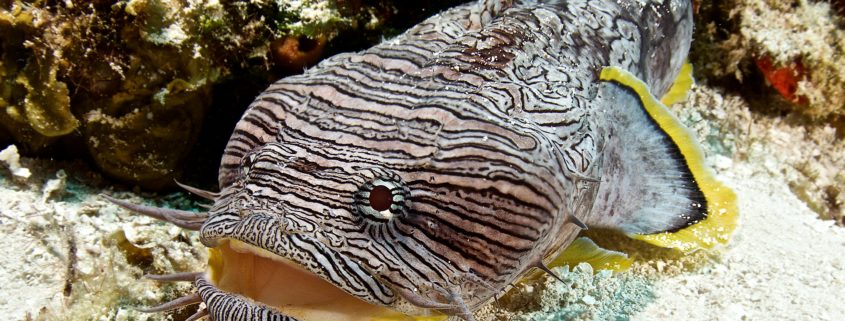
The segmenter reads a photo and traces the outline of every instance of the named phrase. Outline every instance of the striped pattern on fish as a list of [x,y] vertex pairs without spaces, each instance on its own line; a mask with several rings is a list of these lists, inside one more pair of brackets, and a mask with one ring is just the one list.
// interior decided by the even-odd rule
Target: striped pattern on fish
[[[606,66],[614,66],[659,97],[669,90],[688,53],[692,31],[691,3],[683,0],[645,1],[489,1],[464,5],[434,16],[401,35],[361,52],[336,55],[299,75],[280,80],[259,95],[238,124],[225,151],[219,174],[220,194],[198,191],[214,201],[200,229],[203,244],[223,251],[220,257],[248,257],[258,266],[268,260],[282,262],[306,271],[363,302],[413,315],[446,313],[470,320],[472,310],[489,301],[532,268],[542,267],[576,237],[585,224],[644,235],[682,230],[707,218],[710,197],[697,184],[699,169],[692,167],[690,153],[654,114],[647,99],[628,82],[599,79]],[[253,285],[231,285],[233,260],[213,258],[210,273],[196,282],[214,320],[320,319],[283,303],[296,298],[232,296],[230,305],[219,293],[256,292]],[[205,293],[213,293],[220,301],[209,301]],[[283,285],[297,280],[270,281]],[[238,267],[240,273],[258,269]],[[235,315],[220,309],[237,309]]]
[[212,311],[209,316],[214,320],[244,320],[267,321],[296,321],[296,319],[278,313],[267,307],[258,305],[240,296],[224,292],[216,288],[208,281],[203,278],[198,278],[195,283],[197,292],[206,304],[208,311]]

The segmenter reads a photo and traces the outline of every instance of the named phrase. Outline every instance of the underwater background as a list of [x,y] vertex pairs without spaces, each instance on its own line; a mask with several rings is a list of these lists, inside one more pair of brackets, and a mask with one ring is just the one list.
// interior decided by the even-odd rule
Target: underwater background
[[[199,210],[203,202],[175,189],[173,179],[198,187],[215,190],[220,155],[236,121],[255,96],[274,80],[297,73],[332,54],[363,49],[399,33],[434,13],[466,1],[306,1],[258,0],[243,2],[204,0],[52,1],[0,0],[0,191],[0,314],[9,320],[185,320],[194,310],[184,309],[162,314],[144,314],[137,310],[179,297],[192,290],[189,284],[146,281],[142,275],[204,270],[207,253],[195,233],[117,208],[98,195],[105,193],[147,205]],[[843,1],[726,0],[697,2],[695,34],[690,58],[697,82],[687,101],[669,107],[699,137],[709,163],[724,183],[736,190],[741,221],[730,245],[718,251],[687,254],[652,247],[615,236],[587,231],[600,246],[629,253],[635,261],[628,272],[595,271],[587,264],[555,269],[565,282],[543,277],[523,283],[475,315],[482,320],[845,320],[845,234],[842,207],[845,202],[845,18]]]

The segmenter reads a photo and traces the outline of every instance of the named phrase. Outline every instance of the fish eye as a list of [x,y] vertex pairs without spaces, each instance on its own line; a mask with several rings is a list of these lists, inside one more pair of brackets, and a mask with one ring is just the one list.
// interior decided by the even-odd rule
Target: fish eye
[[383,211],[389,209],[393,202],[393,196],[391,190],[385,186],[381,185],[376,185],[370,190],[369,201],[370,207],[377,211]]
[[361,186],[355,196],[355,202],[354,206],[357,213],[367,219],[375,221],[387,221],[398,215],[402,215],[405,211],[407,207],[407,198],[408,192],[403,182],[394,176],[387,178],[378,178]]

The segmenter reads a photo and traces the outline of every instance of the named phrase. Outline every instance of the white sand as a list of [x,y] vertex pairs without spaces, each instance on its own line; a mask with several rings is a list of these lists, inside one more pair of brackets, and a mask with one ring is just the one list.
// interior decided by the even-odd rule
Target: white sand
[[14,191],[4,184],[0,196],[0,243],[0,285],[0,314],[11,320],[20,320],[28,313],[34,313],[43,306],[60,303],[66,278],[65,268],[68,260],[66,247],[68,243],[61,240],[61,235],[54,233],[50,225],[55,224],[39,213],[55,213],[51,205],[39,203],[31,191]]
[[[192,289],[189,284],[159,284],[142,278],[143,273],[170,273],[178,271],[196,271],[204,268],[205,254],[194,234],[143,216],[130,214],[101,199],[98,194],[105,191],[73,183],[72,188],[66,185],[67,176],[64,171],[56,168],[63,165],[68,167],[69,176],[85,179],[90,173],[78,166],[26,159],[21,159],[33,172],[32,177],[14,177],[9,170],[0,167],[0,236],[0,315],[7,320],[166,320],[166,315],[142,314],[136,308],[166,301]],[[136,196],[132,202],[142,202]]]
[[785,183],[768,175],[758,164],[738,164],[721,177],[737,192],[741,216],[739,229],[729,247],[716,262],[696,271],[660,278],[654,289],[657,299],[632,319],[638,320],[845,320],[845,230],[841,227],[833,226],[831,221],[822,221],[792,194]]

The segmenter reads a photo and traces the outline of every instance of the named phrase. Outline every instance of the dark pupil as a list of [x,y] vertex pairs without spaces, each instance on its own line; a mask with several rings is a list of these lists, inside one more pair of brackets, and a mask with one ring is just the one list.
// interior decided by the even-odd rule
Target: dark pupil
[[374,210],[379,211],[383,211],[389,209],[392,203],[392,193],[388,187],[382,186],[374,186],[370,193],[369,200],[370,205]]

